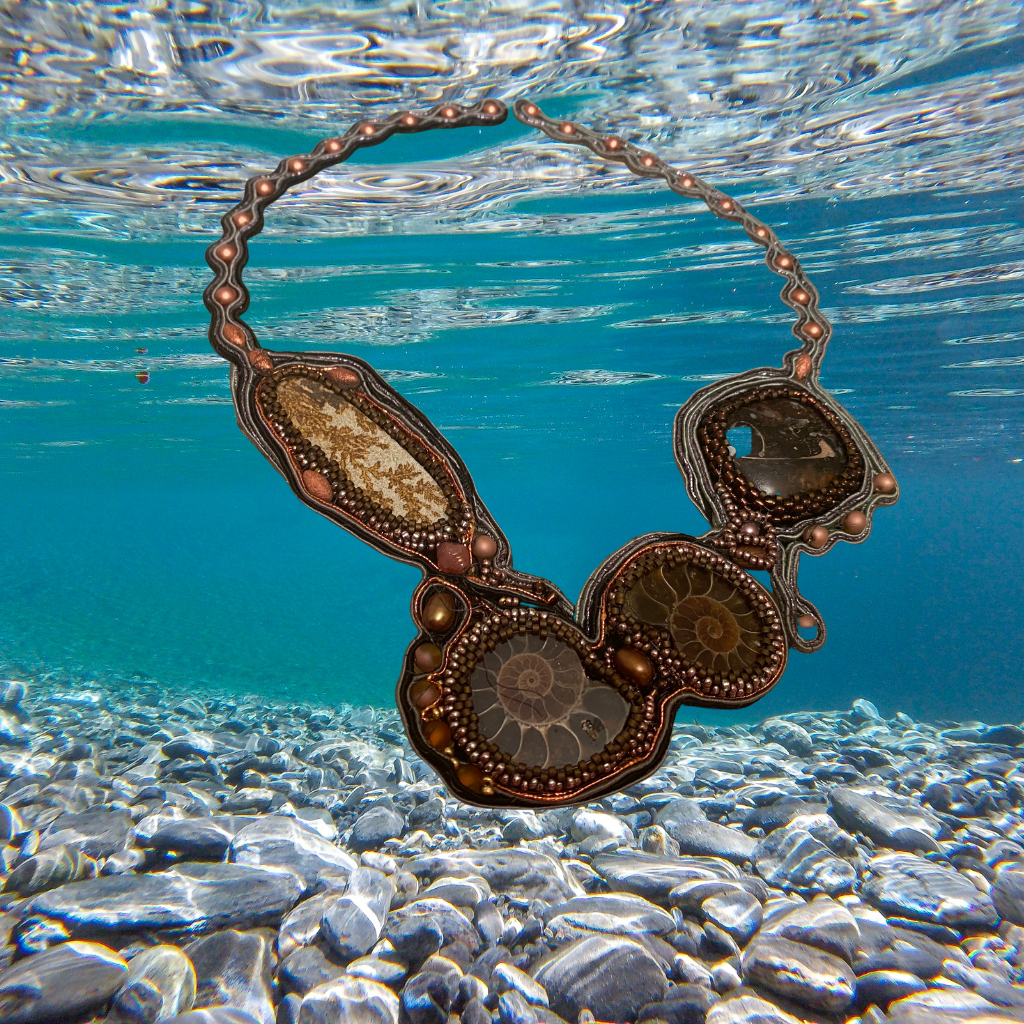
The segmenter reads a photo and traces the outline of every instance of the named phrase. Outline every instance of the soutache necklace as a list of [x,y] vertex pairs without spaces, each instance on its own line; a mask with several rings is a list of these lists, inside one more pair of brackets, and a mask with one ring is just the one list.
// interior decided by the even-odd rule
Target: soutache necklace
[[[405,112],[367,120],[246,182],[243,200],[222,218],[223,237],[206,251],[215,278],[205,292],[212,348],[231,363],[232,394],[241,429],[283,476],[305,504],[389,556],[421,567],[425,576],[412,595],[412,617],[419,634],[406,651],[396,698],[411,743],[457,797],[476,805],[531,808],[582,803],[635,783],[657,769],[668,748],[675,711],[681,704],[736,709],[760,699],[783,675],[789,647],[812,653],[826,640],[824,622],[796,586],[800,553],[822,554],[839,540],[865,540],[875,506],[897,501],[897,483],[869,436],[819,383],[818,375],[831,330],[814,288],[774,232],[720,191],[618,137],[547,117],[528,99],[514,102],[514,116],[559,142],[583,145],[601,158],[622,162],[637,175],[662,178],[679,196],[702,200],[716,216],[737,223],[766,253],[767,266],[786,280],[780,298],[797,314],[793,332],[801,346],[785,355],[782,369],[758,367],[695,392],[675,416],[674,450],[688,493],[712,528],[700,538],[666,532],[640,536],[610,556],[590,577],[575,607],[551,582],[513,569],[510,545],[479,497],[463,461],[442,434],[367,363],[344,353],[267,351],[241,317],[250,300],[242,279],[249,239],[261,231],[267,207],[295,185],[396,133],[501,124],[508,114],[505,104],[491,98],[469,107],[444,103],[423,114]],[[749,429],[751,454],[741,456],[729,440],[734,427]],[[769,570],[772,590],[764,588],[748,570]]]

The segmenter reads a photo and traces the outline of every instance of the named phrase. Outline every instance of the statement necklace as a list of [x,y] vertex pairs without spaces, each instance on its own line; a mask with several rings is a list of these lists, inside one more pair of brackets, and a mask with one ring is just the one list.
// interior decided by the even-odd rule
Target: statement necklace
[[[682,705],[737,709],[762,698],[784,673],[789,647],[810,654],[825,642],[825,623],[796,586],[800,553],[822,554],[839,540],[863,541],[874,509],[898,500],[897,482],[867,434],[818,382],[831,325],[818,309],[818,293],[773,231],[716,188],[617,137],[547,117],[528,99],[514,102],[515,117],[559,142],[581,145],[641,176],[661,178],[680,196],[702,200],[716,216],[737,223],[766,253],[767,266],[785,280],[780,298],[797,316],[792,330],[801,346],[785,355],[782,369],[758,368],[716,382],[692,395],[675,417],[673,445],[688,494],[712,528],[700,537],[658,532],[635,538],[595,569],[575,607],[550,581],[515,570],[508,541],[484,505],[461,458],[436,428],[364,361],[341,353],[267,351],[242,319],[250,298],[241,278],[249,240],[263,228],[265,209],[291,187],[396,133],[500,124],[508,117],[506,105],[490,98],[469,107],[443,103],[423,115],[405,112],[363,121],[246,183],[243,200],[222,218],[223,236],[205,254],[215,276],[203,296],[211,317],[210,343],[231,365],[231,387],[240,428],[283,476],[303,503],[389,556],[420,567],[424,574],[410,606],[418,635],[406,651],[396,697],[410,742],[458,798],[479,806],[539,808],[583,803],[633,784],[655,771],[667,753],[675,711]],[[751,439],[750,455],[739,455],[729,436],[737,427]],[[749,571],[770,571],[770,592]]]

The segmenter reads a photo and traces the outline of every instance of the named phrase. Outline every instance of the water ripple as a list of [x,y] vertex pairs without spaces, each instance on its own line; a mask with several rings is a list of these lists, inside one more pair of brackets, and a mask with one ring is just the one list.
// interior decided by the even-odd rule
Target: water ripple
[[[28,222],[84,234],[155,237],[160,231],[209,232],[219,207],[247,175],[365,115],[452,99],[471,102],[483,96],[561,96],[575,116],[659,148],[666,156],[761,196],[874,195],[938,188],[967,191],[1012,185],[1016,141],[1024,127],[1024,91],[1018,70],[990,59],[973,69],[970,50],[1020,33],[1020,5],[1012,0],[823,6],[810,0],[723,0],[639,5],[621,0],[553,0],[540,6],[513,0],[496,4],[313,4],[299,0],[267,6],[259,0],[114,5],[98,0],[41,0],[13,7],[0,26],[0,103],[9,129],[0,150],[0,225]],[[637,185],[589,156],[551,143],[517,141],[442,164],[404,164],[401,171],[349,169],[318,181],[283,202],[273,230],[324,230],[340,209],[363,231],[446,208],[437,222],[450,231],[468,211],[487,215],[528,188],[623,190]],[[315,205],[324,221],[303,214]]]

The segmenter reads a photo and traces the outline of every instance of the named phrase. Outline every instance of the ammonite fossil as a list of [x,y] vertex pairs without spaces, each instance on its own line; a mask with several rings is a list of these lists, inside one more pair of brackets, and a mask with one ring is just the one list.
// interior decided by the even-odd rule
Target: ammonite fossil
[[[767,266],[785,280],[781,298],[795,313],[798,348],[784,356],[782,369],[756,368],[694,393],[676,415],[674,451],[689,494],[712,526],[702,537],[656,533],[637,538],[597,567],[575,606],[549,581],[514,569],[509,543],[485,507],[460,457],[435,427],[365,362],[347,354],[267,351],[242,319],[250,297],[241,279],[249,239],[261,230],[266,208],[289,188],[391,134],[502,123],[506,105],[490,98],[467,108],[450,102],[422,114],[403,112],[362,122],[246,183],[243,200],[223,217],[224,236],[206,252],[215,277],[205,293],[212,347],[232,364],[232,391],[239,424],[304,503],[389,556],[419,566],[425,575],[411,602],[417,636],[408,648],[396,696],[411,744],[460,799],[485,806],[542,807],[586,802],[654,772],[665,755],[675,712],[682,705],[740,708],[762,697],[783,675],[789,649],[816,651],[826,639],[822,618],[796,587],[800,553],[821,554],[839,540],[865,540],[874,508],[898,500],[897,483],[866,433],[819,384],[818,372],[832,330],[799,263],[768,227],[715,188],[616,136],[548,118],[529,100],[515,102],[515,117],[560,142],[583,145],[602,158],[622,162],[635,173],[663,179],[674,193],[702,200],[716,216],[736,222],[766,253]],[[738,451],[736,433],[746,433],[750,451]],[[770,572],[770,591],[750,570]]]

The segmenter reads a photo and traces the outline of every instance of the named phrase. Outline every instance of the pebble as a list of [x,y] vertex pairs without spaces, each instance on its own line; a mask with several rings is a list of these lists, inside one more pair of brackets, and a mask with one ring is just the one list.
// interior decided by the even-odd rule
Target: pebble
[[65,885],[32,898],[27,905],[29,911],[62,921],[72,935],[102,932],[132,933],[138,931],[204,932],[222,928],[276,924],[302,895],[303,885],[292,872],[229,864],[191,864],[158,874],[103,877]]
[[1002,918],[1014,924],[1024,926],[1024,870],[1002,870],[991,888],[991,899],[996,910]]
[[335,957],[330,950],[318,943],[297,948],[281,961],[277,971],[277,981],[284,991],[295,993],[302,996],[317,986],[333,980],[347,973],[345,963]]
[[676,924],[671,914],[638,896],[628,893],[611,893],[580,896],[558,906],[547,922],[545,933],[553,942],[562,943],[595,932],[626,935],[652,934],[663,935],[675,930]]
[[765,921],[761,934],[768,936],[777,936],[809,945],[839,957],[851,965],[860,946],[861,932],[858,922],[845,906],[825,896],[820,896],[809,903],[780,908]]
[[318,986],[308,992],[302,999],[299,1012],[299,1024],[399,1024],[399,997],[384,985],[364,978],[344,976]]
[[742,973],[745,982],[755,984],[812,1009],[832,1013],[842,1012],[852,1002],[857,978],[847,963],[837,957],[823,951],[786,938],[775,936],[759,936],[748,945],[742,956]]
[[666,827],[666,831],[679,845],[680,853],[721,858],[739,864],[749,861],[758,844],[743,832],[708,821],[680,821]]
[[762,922],[763,912],[760,902],[746,890],[738,889],[717,894],[706,899],[701,905],[701,913],[735,940],[738,945],[743,946],[756,933]]
[[997,914],[992,899],[956,870],[911,854],[897,853],[873,857],[868,865],[868,878],[863,887],[864,897],[888,916],[901,917],[955,928],[993,926],[997,921]]
[[195,819],[188,818],[161,825],[153,834],[143,841],[143,845],[159,853],[170,853],[187,860],[210,860],[219,861],[224,859],[233,839],[232,833],[211,819]]
[[395,811],[383,805],[367,810],[356,819],[352,829],[350,843],[355,850],[362,850],[382,845],[385,841],[401,836],[406,826],[404,819]]
[[642,1005],[663,1000],[669,990],[662,964],[641,943],[623,936],[601,936],[576,939],[544,959],[532,972],[534,979],[543,986],[549,997],[551,1008],[565,1020],[577,1021],[582,1010],[589,1009],[598,1020],[608,1022],[634,1021]]
[[191,959],[175,946],[160,945],[139,952],[130,960],[127,977],[115,997],[103,1024],[151,1024],[186,1012],[194,1006],[197,990],[196,974]]
[[844,828],[861,832],[879,844],[892,849],[911,852],[939,852],[939,847],[933,832],[941,831],[923,811],[915,814],[893,810],[884,806],[876,798],[838,786],[829,793],[829,813]]
[[366,867],[355,867],[350,874],[348,887],[344,895],[332,903],[324,912],[321,924],[321,935],[337,956],[347,961],[366,954],[375,944],[379,938],[396,890],[394,883],[380,871]]
[[272,946],[272,935],[264,931],[242,931],[226,929],[189,943],[182,951],[189,957],[195,970],[197,994],[196,1001],[202,1007],[228,1007],[245,1012],[260,1024],[276,1024],[273,994],[273,977],[276,960]]
[[72,1019],[105,1003],[121,988],[128,972],[128,964],[111,949],[97,943],[71,941],[28,957],[0,972],[0,1019],[6,1024],[47,1024]]
[[294,873],[303,881],[307,891],[324,884],[342,884],[358,865],[351,854],[325,839],[315,829],[290,817],[271,815],[244,827],[235,835],[231,844],[230,858],[234,863],[284,869]]
[[911,972],[897,970],[879,970],[857,976],[855,997],[857,1006],[862,1011],[873,1004],[886,1011],[892,1002],[927,989],[927,984]]
[[664,1000],[649,1003],[642,1007],[637,1017],[639,1024],[646,1021],[662,1020],[669,1024],[704,1024],[706,1014],[718,1001],[717,996],[705,988],[694,985],[679,985],[672,987]]
[[683,857],[665,857],[634,851],[619,851],[597,856],[592,861],[593,866],[612,888],[633,893],[658,904],[666,906],[671,892],[685,882],[696,880],[739,879],[742,874],[728,861],[715,858]]
[[790,825],[778,828],[758,844],[751,857],[755,870],[768,884],[784,889],[805,892],[823,892],[833,895],[851,892],[857,880],[857,872],[853,865],[837,856],[808,832]]
[[758,996],[743,994],[722,1000],[711,1007],[706,1015],[706,1024],[804,1024],[799,1018],[787,1013],[771,1002]]

